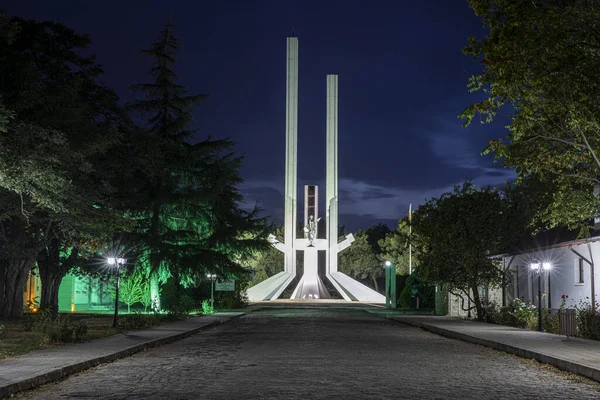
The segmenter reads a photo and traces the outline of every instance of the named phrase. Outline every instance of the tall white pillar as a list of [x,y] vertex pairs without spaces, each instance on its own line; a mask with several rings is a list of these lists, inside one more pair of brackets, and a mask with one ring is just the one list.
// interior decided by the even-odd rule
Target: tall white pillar
[[[329,294],[318,274],[318,250],[327,251],[326,277],[343,298],[348,301],[364,301],[384,303],[385,297],[366,286],[356,281],[338,270],[338,253],[349,246],[354,240],[352,234],[347,234],[343,241],[338,243],[338,117],[337,112],[338,84],[337,75],[327,75],[327,91],[326,150],[327,154],[326,165],[326,201],[327,239],[315,238],[311,244],[307,238],[296,239],[297,219],[297,131],[298,71],[298,42],[296,37],[287,38],[286,135],[285,200],[285,225],[284,244],[280,243],[274,236],[269,237],[272,245],[285,253],[285,261],[284,270],[247,290],[248,298],[252,301],[277,299],[296,276],[296,251],[304,251],[304,273],[292,295],[294,299],[328,298]],[[315,203],[314,213],[317,218],[317,208]]]
[[327,238],[328,242],[327,251],[327,273],[338,271],[338,252],[337,248],[338,240],[338,103],[338,75],[327,75],[327,99],[326,122],[326,202]]
[[294,244],[296,238],[297,212],[297,120],[298,98],[298,39],[290,36],[287,40],[286,108],[286,152],[285,185],[285,199],[284,242],[286,248],[285,257],[284,271],[289,272],[295,275],[296,271],[296,252]]

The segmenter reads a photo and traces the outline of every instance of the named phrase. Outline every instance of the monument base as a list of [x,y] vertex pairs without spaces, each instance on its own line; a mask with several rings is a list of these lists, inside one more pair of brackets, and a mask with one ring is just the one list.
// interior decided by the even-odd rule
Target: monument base
[[282,271],[252,287],[248,288],[246,292],[247,296],[250,301],[273,300],[278,299],[281,294],[289,285],[295,276],[290,272]]

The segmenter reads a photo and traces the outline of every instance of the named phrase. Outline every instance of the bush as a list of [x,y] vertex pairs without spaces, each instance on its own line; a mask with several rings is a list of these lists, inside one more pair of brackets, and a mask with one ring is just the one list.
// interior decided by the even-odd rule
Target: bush
[[532,330],[536,330],[538,323],[538,314],[537,307],[531,304],[519,299],[514,299],[514,312],[517,318],[523,323],[523,327]]
[[214,307],[211,305],[209,300],[203,300],[202,303],[202,313],[206,315],[207,314],[214,314]]
[[125,330],[129,330],[142,329],[154,326],[170,318],[166,315],[156,314],[145,314],[141,312],[138,312],[127,315],[125,315],[119,319],[119,327]]
[[412,308],[416,307],[416,296],[419,296],[420,300],[420,309],[433,309],[435,306],[435,286],[424,283],[420,281],[417,269],[412,274],[406,277],[404,282],[404,286],[400,293],[399,298],[400,308]]
[[68,317],[61,318],[60,314],[56,319],[52,319],[52,310],[43,310],[36,314],[31,314],[26,317],[22,325],[24,330],[36,332],[42,334],[44,339],[50,342],[60,342],[67,343],[79,341],[84,339],[88,332],[88,326],[83,322],[72,323]]
[[182,294],[178,299],[174,297],[163,307],[167,312],[173,316],[178,317],[188,314],[197,308],[197,304],[193,298],[186,294]]
[[5,331],[5,329],[4,325],[0,324],[0,338],[4,335]]
[[591,304],[585,302],[581,302],[578,306],[575,307],[577,311],[577,322],[578,336],[587,339],[600,340],[600,304],[596,303],[596,311],[592,310]]
[[521,328],[525,327],[525,322],[519,319],[515,313],[514,313],[512,308],[505,307],[501,307],[494,302],[490,302],[486,307],[487,317],[487,322],[490,323],[501,325],[511,326]]
[[554,312],[546,308],[543,311],[543,328],[545,332],[557,334],[559,333],[559,325],[558,312]]

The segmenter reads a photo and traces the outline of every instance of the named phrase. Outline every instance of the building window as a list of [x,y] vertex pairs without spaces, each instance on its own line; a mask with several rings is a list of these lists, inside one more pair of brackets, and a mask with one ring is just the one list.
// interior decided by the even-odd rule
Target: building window
[[585,261],[581,258],[576,258],[578,259],[575,259],[574,267],[575,277],[575,284],[583,284],[584,282],[584,265]]

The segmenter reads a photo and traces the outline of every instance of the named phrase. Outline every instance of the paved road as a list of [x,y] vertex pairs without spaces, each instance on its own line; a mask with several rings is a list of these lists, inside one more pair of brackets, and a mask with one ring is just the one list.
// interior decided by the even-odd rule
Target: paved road
[[175,343],[92,369],[57,384],[52,384],[25,394],[23,399],[66,399],[256,399],[270,398],[293,399],[383,399],[387,398],[468,399],[498,398],[503,399],[585,399],[600,398],[597,386],[569,381],[559,375],[513,357],[481,347],[449,339],[357,310],[268,310],[257,312]]

